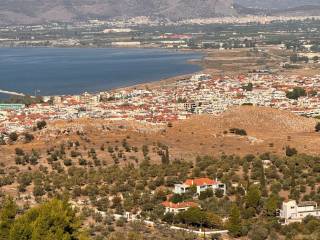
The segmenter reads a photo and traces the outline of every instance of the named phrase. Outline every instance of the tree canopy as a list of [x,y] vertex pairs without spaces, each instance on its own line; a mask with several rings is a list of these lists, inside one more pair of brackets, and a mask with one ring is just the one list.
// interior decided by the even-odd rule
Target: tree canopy
[[49,202],[43,204],[37,207],[32,208],[21,215],[15,219],[12,225],[6,239],[13,240],[51,240],[55,239],[68,240],[84,240],[88,239],[85,234],[81,232],[81,223],[80,219],[76,215],[76,213],[67,202],[56,199],[54,199]]
[[295,88],[291,91],[286,94],[287,98],[296,100],[300,98],[301,97],[306,96],[307,94],[304,88],[298,87]]

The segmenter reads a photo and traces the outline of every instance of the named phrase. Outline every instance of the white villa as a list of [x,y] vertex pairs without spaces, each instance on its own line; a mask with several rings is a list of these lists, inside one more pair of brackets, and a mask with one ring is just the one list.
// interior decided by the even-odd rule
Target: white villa
[[282,207],[280,211],[280,217],[284,219],[286,224],[293,222],[301,222],[305,217],[310,216],[319,217],[320,219],[320,207],[319,209],[316,202],[309,201],[307,202],[302,202],[298,204],[295,200],[289,200],[291,201],[283,202]]
[[215,191],[219,190],[223,191],[223,195],[227,194],[226,193],[226,185],[216,180],[212,180],[208,178],[199,178],[197,179],[188,179],[182,184],[175,184],[174,193],[177,194],[182,194],[187,192],[192,186],[196,186],[197,191],[196,191],[199,196],[200,194],[200,193],[207,190],[208,189],[212,189],[215,193]]

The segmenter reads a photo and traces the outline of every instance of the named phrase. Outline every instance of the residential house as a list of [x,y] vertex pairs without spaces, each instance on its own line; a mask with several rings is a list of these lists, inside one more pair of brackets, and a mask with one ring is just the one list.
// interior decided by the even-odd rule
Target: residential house
[[161,205],[165,207],[165,213],[172,213],[177,214],[177,213],[185,211],[192,207],[199,207],[199,205],[197,203],[193,202],[187,202],[175,203],[177,204],[167,201],[166,201],[161,204]]
[[219,190],[223,191],[223,195],[227,194],[226,193],[226,185],[223,183],[217,180],[212,180],[208,178],[200,178],[196,179],[188,179],[182,184],[175,184],[174,193],[177,194],[181,194],[185,193],[193,186],[197,187],[196,188],[196,192],[199,196],[200,194],[200,193],[207,190],[208,189],[212,189],[215,193],[215,191]]
[[280,211],[280,217],[285,220],[285,224],[287,224],[293,222],[301,222],[304,218],[308,216],[312,216],[320,218],[320,208],[318,208],[317,203],[312,201],[302,202],[298,204],[295,200],[289,200],[291,201],[283,202],[282,207]]

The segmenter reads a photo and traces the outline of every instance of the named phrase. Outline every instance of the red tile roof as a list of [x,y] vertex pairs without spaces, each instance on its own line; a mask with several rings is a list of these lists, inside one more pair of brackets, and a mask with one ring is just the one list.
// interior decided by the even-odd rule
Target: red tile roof
[[165,207],[176,209],[188,208],[193,207],[199,207],[199,205],[197,203],[193,202],[185,202],[177,203],[177,204],[167,201],[164,202],[163,201],[161,205]]
[[199,178],[197,179],[187,179],[184,184],[187,185],[191,186],[196,185],[196,186],[211,185],[216,184],[217,182],[208,178]]

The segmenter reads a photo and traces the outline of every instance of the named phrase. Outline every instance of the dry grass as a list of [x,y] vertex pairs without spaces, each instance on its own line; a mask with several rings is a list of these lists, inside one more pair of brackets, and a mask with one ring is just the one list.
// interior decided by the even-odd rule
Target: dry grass
[[[313,130],[317,120],[297,116],[289,112],[267,108],[249,107],[238,107],[230,110],[219,117],[215,117],[206,115],[193,117],[187,120],[175,122],[172,128],[166,127],[161,128],[150,125],[146,125],[131,121],[113,122],[102,120],[82,119],[67,122],[61,121],[50,123],[48,129],[36,134],[36,140],[30,144],[19,143],[14,145],[0,147],[1,162],[14,164],[14,149],[18,147],[30,152],[33,148],[45,153],[47,148],[57,146],[63,142],[79,140],[81,144],[80,151],[85,155],[90,148],[96,148],[99,157],[112,164],[112,159],[107,151],[101,151],[100,146],[121,146],[121,141],[126,138],[129,144],[140,149],[138,153],[131,152],[126,154],[127,157],[134,156],[142,160],[141,147],[145,144],[150,146],[151,157],[156,162],[160,161],[160,157],[152,150],[153,146],[160,142],[169,146],[171,158],[182,158],[186,160],[194,160],[197,155],[221,155],[221,153],[243,155],[250,153],[257,154],[268,152],[283,154],[285,146],[289,146],[297,148],[299,152],[314,154],[320,154],[320,135]],[[248,136],[237,136],[229,133],[225,134],[231,128],[241,128],[247,130]],[[76,133],[77,130],[83,131],[89,142],[80,138]]]

